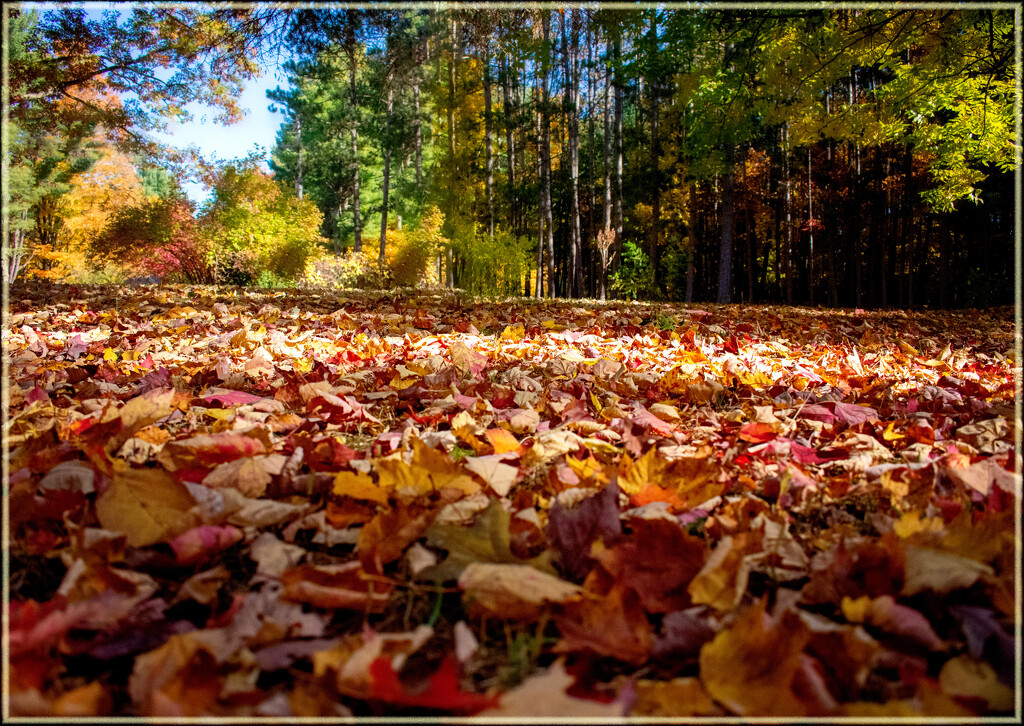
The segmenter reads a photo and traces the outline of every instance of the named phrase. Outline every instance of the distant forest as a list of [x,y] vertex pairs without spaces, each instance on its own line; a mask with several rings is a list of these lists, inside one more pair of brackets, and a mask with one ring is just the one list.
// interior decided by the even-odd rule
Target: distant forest
[[[500,235],[526,242],[546,295],[595,297],[624,263],[634,279],[620,279],[619,290],[675,299],[883,306],[1008,304],[1013,297],[1014,147],[1013,13],[1009,10],[609,10],[569,6],[560,10],[472,10],[440,14],[410,11],[302,10],[292,19],[290,84],[273,95],[290,116],[272,156],[276,175],[302,188],[325,213],[325,235],[342,246],[367,244],[362,229],[366,217],[383,213],[386,225],[415,218],[424,203],[435,203],[444,214],[448,238]],[[460,285],[460,259],[444,262],[447,283]]]
[[[186,47],[174,39],[169,54],[209,70],[141,97],[153,114],[179,112],[178,101],[202,94],[229,109],[242,80],[255,74],[268,47],[283,54],[288,81],[267,95],[285,117],[269,162],[278,188],[316,207],[320,215],[281,216],[280,230],[311,225],[318,254],[346,260],[378,254],[385,282],[434,284],[485,293],[879,307],[985,307],[1013,302],[1015,113],[1014,11],[958,6],[945,9],[604,9],[594,3],[561,7],[427,10],[414,7],[338,9],[147,10],[135,25],[94,26],[70,11],[24,30],[26,54],[12,59],[12,116],[31,146],[34,125],[51,133],[59,110],[88,97],[63,98],[78,67],[55,50],[122,34],[121,45],[145,50],[178,27],[206,28]],[[253,237],[229,229],[240,189],[255,189],[282,209],[290,203],[262,183],[233,176],[196,228],[224,230],[222,248]],[[158,83],[157,76],[123,74],[91,45],[80,83],[130,91]],[[128,128],[145,115],[127,103],[101,120],[109,128]],[[45,205],[37,201],[23,226],[43,236]],[[125,67],[165,62],[164,56],[141,52],[123,61]],[[196,253],[196,280],[206,279],[212,252]],[[401,247],[416,234],[422,250],[411,264]],[[183,206],[166,219],[191,217]],[[124,238],[106,249],[128,249]]]

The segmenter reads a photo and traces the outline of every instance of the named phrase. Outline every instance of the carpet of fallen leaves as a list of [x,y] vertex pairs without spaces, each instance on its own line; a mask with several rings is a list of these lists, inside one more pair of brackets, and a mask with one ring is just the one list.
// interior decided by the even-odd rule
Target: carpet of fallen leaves
[[13,715],[76,716],[656,716],[969,716],[1013,713],[1016,458],[1013,451],[1013,324],[1010,310],[952,313],[481,300],[451,295],[353,294],[175,286],[131,287],[15,287],[2,343],[9,361],[8,456],[10,703]]

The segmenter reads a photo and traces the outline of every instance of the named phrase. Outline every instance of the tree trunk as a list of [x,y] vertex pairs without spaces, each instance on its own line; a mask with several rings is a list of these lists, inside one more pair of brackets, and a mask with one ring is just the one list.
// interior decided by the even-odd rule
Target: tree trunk
[[389,205],[390,170],[391,154],[390,131],[393,109],[393,90],[388,78],[388,84],[386,105],[385,134],[383,142],[384,152],[383,180],[382,185],[382,205],[381,210],[379,264],[384,267],[386,259],[386,246]]
[[814,265],[814,223],[813,200],[812,167],[812,151],[809,145],[807,155],[808,187],[808,222],[809,244],[808,273],[808,282],[809,302],[812,307],[814,304],[814,285],[815,281],[814,274],[815,270]]
[[579,148],[578,79],[574,59],[578,58],[579,35],[577,23],[577,11],[565,11],[571,15],[571,25],[570,34],[571,42],[567,42],[565,13],[562,14],[562,25],[563,67],[565,75],[565,89],[567,104],[569,157],[570,163],[570,223],[571,227],[569,268],[567,278],[566,291],[568,297],[580,297],[582,293],[581,287],[582,277],[581,232],[578,177],[579,173]]
[[[543,189],[541,189],[540,198],[538,205],[539,216],[538,221],[538,241],[536,294],[538,298],[543,296],[545,233],[545,214],[543,202]],[[538,108],[536,123],[537,171],[537,180],[543,180],[543,165],[542,114]],[[539,98],[539,76],[538,78],[538,94]],[[549,278],[548,284],[549,288],[551,283]]]
[[696,181],[691,181],[689,189],[689,222],[687,229],[690,251],[687,268],[685,302],[692,302],[694,298],[696,274],[696,260],[698,243],[697,224],[699,211],[698,200],[698,190]]
[[735,150],[731,143],[726,149],[726,171],[723,177],[723,183],[721,205],[721,217],[722,221],[717,303],[729,303],[731,299],[732,257],[735,209],[734,176],[734,162]]
[[483,85],[485,132],[485,181],[487,205],[488,231],[490,238],[494,238],[494,230],[493,171],[494,162],[492,130],[492,105],[490,67],[490,55],[489,42],[485,41],[485,45],[483,57]]
[[297,114],[295,119],[296,125],[297,149],[297,174],[295,187],[297,198],[301,201],[303,198],[303,150],[301,130],[301,119]]
[[659,105],[658,94],[659,84],[656,72],[653,68],[657,58],[657,13],[655,9],[652,13],[650,28],[648,35],[649,49],[649,62],[652,69],[652,75],[647,81],[649,100],[651,131],[649,170],[652,216],[649,234],[649,248],[648,255],[653,276],[653,285],[656,290],[663,288],[664,284],[661,273],[659,256],[661,197],[659,117]]
[[[453,17],[450,24],[451,38],[450,48],[451,53],[448,76],[448,105],[447,114],[448,136],[448,147],[450,170],[450,182],[452,186],[449,190],[449,220],[454,221],[455,213],[455,186],[457,182],[457,167],[455,155],[455,91],[457,48],[457,22]],[[452,248],[450,244],[446,248],[446,281],[449,288],[453,288],[455,284]]]
[[543,9],[542,22],[543,45],[541,69],[542,136],[541,159],[542,168],[541,193],[541,205],[546,229],[548,296],[554,298],[556,293],[554,283],[555,277],[553,221],[551,194],[551,157],[548,78],[550,29],[550,20],[549,11]]
[[506,137],[507,169],[507,182],[509,198],[511,227],[514,233],[518,232],[515,168],[516,164],[516,155],[513,112],[511,100],[510,76],[508,66],[507,56],[503,54],[501,64],[503,102]]
[[755,298],[755,293],[757,274],[757,256],[756,249],[757,245],[756,226],[753,211],[749,203],[745,205],[744,213],[745,217],[746,256],[747,274],[747,303],[752,303]]
[[615,63],[614,70],[615,79],[614,90],[614,125],[615,147],[615,184],[614,221],[616,233],[615,249],[616,253],[613,263],[613,268],[617,270],[622,258],[623,234],[623,91],[621,79],[621,37],[617,34],[613,46]]
[[[612,227],[611,150],[611,119],[609,97],[609,89],[611,81],[611,66],[606,66],[605,80],[603,96],[603,124],[604,128],[603,159],[604,176],[603,181],[603,230],[605,235],[611,234]],[[607,294],[608,265],[603,263],[599,283],[599,299],[605,301]],[[606,41],[605,51],[607,56],[609,49],[609,45]]]
[[420,102],[419,85],[417,81],[413,86],[415,147],[414,151],[416,183],[417,192],[422,193],[423,188],[422,165],[422,121],[420,115]]
[[[593,71],[596,37],[588,23],[583,40],[587,48],[587,127],[589,156],[588,163],[588,210],[587,221],[588,225],[587,244],[582,245],[583,252],[589,261],[583,279],[583,296],[593,296],[598,286],[594,283],[601,275],[596,268],[597,261],[594,244],[596,239],[595,224],[595,211],[597,207],[597,191],[594,177],[596,168],[595,157],[596,148],[595,137],[595,75]],[[581,77],[578,69],[577,78]]]
[[792,305],[794,289],[793,284],[793,253],[792,230],[792,201],[789,152],[789,131],[787,123],[784,129],[785,142],[783,147],[784,159],[785,205],[785,227],[786,243],[784,251],[785,265],[785,297],[787,305]]
[[611,131],[611,119],[609,97],[609,89],[611,82],[611,69],[609,65],[606,69],[603,99],[603,115],[604,137],[603,152],[604,170],[603,189],[604,193],[603,208],[603,229],[607,231],[611,230],[612,224],[611,151],[612,136]]
[[349,62],[350,100],[353,116],[352,127],[350,131],[353,156],[353,201],[354,249],[357,253],[362,251],[360,208],[359,173],[358,118],[358,104],[356,90],[356,53],[355,43],[350,30],[349,43]]

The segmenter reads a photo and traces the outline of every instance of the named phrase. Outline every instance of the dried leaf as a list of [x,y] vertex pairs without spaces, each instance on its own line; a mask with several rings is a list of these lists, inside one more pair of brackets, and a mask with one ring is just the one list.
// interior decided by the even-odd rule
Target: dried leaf
[[777,624],[768,620],[763,603],[759,602],[742,611],[730,626],[720,632],[713,641],[705,645],[700,652],[700,678],[708,694],[734,714],[742,716],[805,716],[810,711],[794,690],[794,680],[802,665],[801,654],[811,635],[799,617],[787,612]]
[[536,619],[549,603],[564,603],[582,596],[582,588],[549,574],[525,565],[474,562],[469,564],[459,576],[458,583],[471,610],[480,611],[490,616],[515,620]]
[[142,547],[170,539],[188,529],[195,522],[188,512],[196,502],[186,487],[161,470],[149,469],[117,468],[111,484],[96,500],[96,514],[103,528],[125,533],[129,544],[134,547]]

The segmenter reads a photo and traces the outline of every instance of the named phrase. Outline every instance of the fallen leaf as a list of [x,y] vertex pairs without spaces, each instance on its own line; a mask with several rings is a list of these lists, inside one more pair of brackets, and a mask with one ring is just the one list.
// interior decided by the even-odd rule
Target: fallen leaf
[[1011,712],[1014,706],[1014,689],[998,681],[995,670],[986,662],[977,660],[966,654],[952,658],[945,663],[938,676],[939,684],[944,692],[952,697],[981,700],[986,708],[995,712]]
[[380,657],[371,664],[372,685],[369,698],[390,703],[419,708],[444,710],[468,715],[476,713],[494,705],[497,697],[462,691],[459,686],[458,663],[453,657],[447,657],[421,690],[411,691],[402,684],[394,670],[390,661]]
[[636,665],[644,663],[650,656],[654,642],[653,631],[637,595],[631,590],[621,585],[614,585],[607,594],[587,597],[559,605],[555,610],[553,618],[563,638],[555,646],[555,653],[589,652],[611,657]]
[[663,519],[631,519],[632,534],[609,547],[596,546],[593,555],[601,565],[614,579],[635,591],[639,596],[644,609],[651,613],[664,613],[681,609],[691,604],[687,587],[704,564],[705,548],[704,541],[685,533],[677,523]]
[[528,620],[537,618],[548,603],[563,603],[582,596],[583,591],[581,587],[526,565],[472,562],[459,574],[458,585],[463,591],[464,601],[469,604],[470,612],[478,611],[493,617],[514,620]]
[[502,694],[498,705],[478,712],[476,716],[481,719],[497,718],[502,719],[540,718],[561,719],[619,719],[624,716],[625,704],[618,700],[607,703],[571,696],[567,692],[575,680],[565,670],[565,658],[560,658],[544,671],[530,676],[518,686]]
[[281,597],[296,602],[306,603],[318,608],[331,609],[350,609],[371,612],[382,612],[389,604],[392,587],[386,581],[366,575],[359,562],[348,562],[340,565],[303,565],[284,571],[281,576],[281,581],[284,586]]
[[448,551],[447,558],[438,564],[424,569],[417,575],[418,579],[444,581],[457,580],[467,566],[475,562],[514,564],[525,564],[551,574],[555,574],[549,551],[524,562],[511,551],[510,518],[498,499],[492,499],[486,508],[476,519],[471,527],[434,523],[427,532],[427,544],[432,547],[442,548]]
[[763,602],[759,601],[738,614],[733,623],[702,648],[699,657],[701,682],[709,695],[737,716],[785,716],[790,718],[808,715],[808,709],[794,691],[794,679],[802,664],[800,656],[810,637],[810,633],[799,617],[788,611],[776,625],[768,621]]
[[621,534],[622,529],[618,501],[618,486],[612,482],[598,494],[579,503],[571,509],[565,509],[557,499],[550,512],[547,537],[559,554],[559,563],[564,572],[572,579],[582,580],[592,566],[591,544],[600,539],[611,539]]
[[129,546],[143,547],[172,538],[188,529],[195,522],[188,512],[196,502],[185,486],[177,482],[165,472],[157,469],[137,469],[124,467],[116,469],[110,486],[98,497],[95,505],[98,519],[103,528],[125,533]]

